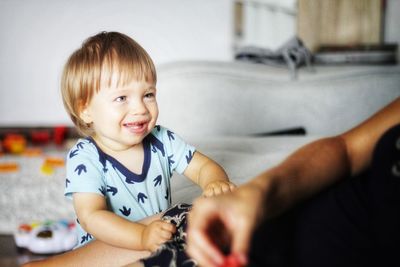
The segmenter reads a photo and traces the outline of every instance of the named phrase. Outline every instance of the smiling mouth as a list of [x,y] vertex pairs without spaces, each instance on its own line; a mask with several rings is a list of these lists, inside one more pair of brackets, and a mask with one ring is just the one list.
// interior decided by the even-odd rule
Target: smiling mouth
[[122,125],[125,127],[131,132],[135,133],[136,134],[140,134],[146,132],[148,123],[147,121],[140,121],[142,122],[125,123]]

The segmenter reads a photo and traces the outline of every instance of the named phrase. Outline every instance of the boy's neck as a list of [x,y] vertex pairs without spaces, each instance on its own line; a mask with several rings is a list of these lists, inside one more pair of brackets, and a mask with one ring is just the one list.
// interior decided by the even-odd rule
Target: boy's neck
[[112,149],[101,142],[94,137],[92,137],[98,147],[106,154],[112,157],[118,161],[128,169],[133,172],[137,174],[141,174],[142,169],[144,160],[144,153],[143,142],[125,149],[117,150]]
[[118,157],[118,155],[129,154],[141,152],[143,151],[143,141],[138,144],[128,147],[124,147],[123,145],[115,144],[108,144],[104,142],[96,136],[92,136],[92,138],[96,143],[99,148],[105,153],[109,155],[114,157]]

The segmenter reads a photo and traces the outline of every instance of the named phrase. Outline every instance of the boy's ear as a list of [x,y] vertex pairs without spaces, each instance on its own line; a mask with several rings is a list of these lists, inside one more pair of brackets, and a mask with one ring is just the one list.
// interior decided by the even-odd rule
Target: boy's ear
[[80,105],[79,118],[80,116],[81,120],[88,124],[92,123],[92,119],[89,110],[88,112],[88,108],[87,105]]

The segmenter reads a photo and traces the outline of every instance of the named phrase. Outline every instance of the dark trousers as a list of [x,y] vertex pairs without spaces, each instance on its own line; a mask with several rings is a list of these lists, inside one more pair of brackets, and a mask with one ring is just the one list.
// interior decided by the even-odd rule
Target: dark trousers
[[400,266],[400,138],[400,127],[395,127],[388,131],[380,140],[375,149],[371,166],[367,171],[358,177],[348,178],[343,180],[321,193],[290,210],[281,216],[265,222],[260,225],[253,237],[250,256],[251,262],[250,266],[292,266],[297,267],[328,266]]

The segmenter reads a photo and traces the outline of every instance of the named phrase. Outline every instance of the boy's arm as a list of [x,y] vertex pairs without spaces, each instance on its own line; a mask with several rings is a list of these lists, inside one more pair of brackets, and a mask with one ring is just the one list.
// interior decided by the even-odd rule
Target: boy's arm
[[148,250],[153,251],[157,249],[159,245],[170,239],[175,229],[174,225],[167,222],[155,219],[147,226],[143,224],[127,220],[108,210],[106,204],[104,197],[94,193],[73,193],[73,199],[74,207],[81,225],[83,229],[99,240],[114,246],[136,250]]
[[232,191],[235,187],[235,185],[229,181],[229,179],[226,173],[222,167],[217,163],[201,153],[196,151],[192,159],[184,172],[184,175],[200,186],[203,190],[203,196],[209,196],[216,195]]

